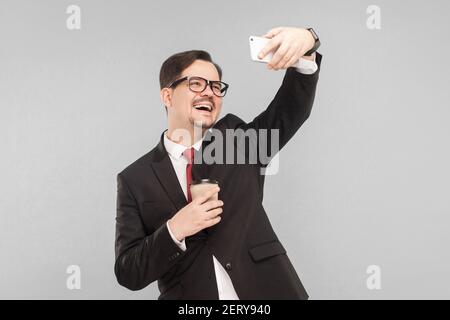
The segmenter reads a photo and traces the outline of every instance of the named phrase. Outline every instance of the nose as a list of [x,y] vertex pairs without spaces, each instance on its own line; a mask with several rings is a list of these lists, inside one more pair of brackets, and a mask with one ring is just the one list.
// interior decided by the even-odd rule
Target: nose
[[210,86],[211,85],[207,85],[204,91],[202,93],[201,91],[201,96],[206,96],[210,97],[214,96],[214,94]]

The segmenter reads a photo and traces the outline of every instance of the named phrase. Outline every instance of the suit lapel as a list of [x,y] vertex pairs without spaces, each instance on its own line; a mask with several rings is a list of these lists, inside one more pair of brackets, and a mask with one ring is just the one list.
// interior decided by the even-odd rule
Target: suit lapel
[[[168,153],[164,146],[164,132],[163,132],[159,143],[156,149],[154,160],[152,163],[152,167],[155,174],[162,187],[178,210],[182,209],[183,207],[187,205],[187,201],[177,177],[171,161],[170,160]],[[205,164],[203,158],[200,164],[194,163],[192,167],[192,176],[194,180],[207,178],[211,178],[209,175],[209,165]],[[203,151],[211,142],[212,132],[207,131],[201,147],[199,151],[195,151],[195,158],[202,157]],[[214,126],[216,127],[221,123],[220,121]]]
[[163,139],[163,134],[159,143],[156,150],[155,161],[151,164],[156,177],[174,205],[179,210],[187,205],[187,201],[177,177],[175,171],[171,162],[168,154],[164,146]]

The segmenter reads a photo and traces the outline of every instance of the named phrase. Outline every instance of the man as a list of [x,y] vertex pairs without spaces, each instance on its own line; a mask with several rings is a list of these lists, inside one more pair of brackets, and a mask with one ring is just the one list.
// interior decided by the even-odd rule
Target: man
[[[313,104],[318,77],[321,55],[315,52],[319,43],[313,29],[279,27],[271,30],[264,36],[270,40],[260,54],[260,59],[272,51],[274,55],[267,67],[273,70],[287,69],[282,85],[268,108],[251,122],[246,123],[236,116],[229,113],[217,122],[228,85],[221,81],[222,71],[211,59],[207,52],[194,50],[175,54],[163,63],[160,74],[161,98],[167,110],[168,130],[164,132],[158,145],[151,151],[130,165],[117,176],[118,189],[117,200],[115,273],[119,283],[132,290],[140,290],[157,279],[161,294],[159,299],[308,299],[307,294],[274,231],[262,206],[264,179],[259,170],[266,165],[261,161],[251,164],[232,164],[220,162],[210,164],[193,162],[193,158],[203,157],[201,150],[208,146],[208,134],[213,129],[223,133],[231,128],[242,132],[276,129],[279,133],[279,147],[283,147],[309,116]],[[192,179],[213,178],[220,185],[192,201],[189,186]],[[200,127],[202,136],[196,138],[194,131]],[[219,200],[207,200],[218,193]],[[180,130],[189,134],[179,135]]]

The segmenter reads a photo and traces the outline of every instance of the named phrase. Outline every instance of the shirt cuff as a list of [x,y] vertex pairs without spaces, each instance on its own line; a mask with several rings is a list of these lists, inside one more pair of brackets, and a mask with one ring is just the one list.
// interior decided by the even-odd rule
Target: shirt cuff
[[169,224],[170,223],[166,222],[167,228],[172,239],[175,243],[182,251],[186,251],[187,248],[186,247],[185,239],[181,240],[183,241],[178,241],[173,234],[169,226]]
[[316,58],[314,55],[314,61],[309,60],[302,58],[300,58],[295,67],[296,67],[296,71],[302,74],[308,75],[313,74],[318,70],[318,66],[315,60]]

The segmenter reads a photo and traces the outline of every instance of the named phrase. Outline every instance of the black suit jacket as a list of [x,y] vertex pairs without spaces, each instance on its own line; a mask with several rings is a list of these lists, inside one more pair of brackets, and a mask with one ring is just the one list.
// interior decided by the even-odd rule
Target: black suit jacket
[[[218,295],[212,255],[225,267],[240,299],[308,299],[307,294],[283,247],[273,230],[262,204],[263,196],[264,176],[259,173],[264,164],[259,161],[255,164],[221,164],[219,160],[212,164],[195,164],[192,169],[194,179],[209,178],[217,180],[222,188],[218,196],[224,203],[221,223],[186,239],[187,250],[183,252],[172,240],[165,223],[187,203],[162,139],[155,148],[122,171],[117,177],[116,255],[115,272],[118,282],[131,290],[139,290],[157,280],[161,294],[159,299],[218,299]],[[279,129],[279,144],[280,150],[310,115],[314,99],[319,71],[312,75],[299,74],[294,68],[289,68],[275,97],[266,110],[249,123],[229,113],[215,124],[213,128],[225,133],[225,129],[241,129],[245,133],[247,129]],[[214,138],[207,133],[203,143],[203,151]],[[320,68],[321,56],[317,54],[317,62]],[[236,154],[243,151],[235,149]],[[265,143],[270,142],[270,136]],[[203,155],[199,152],[196,157]]]

